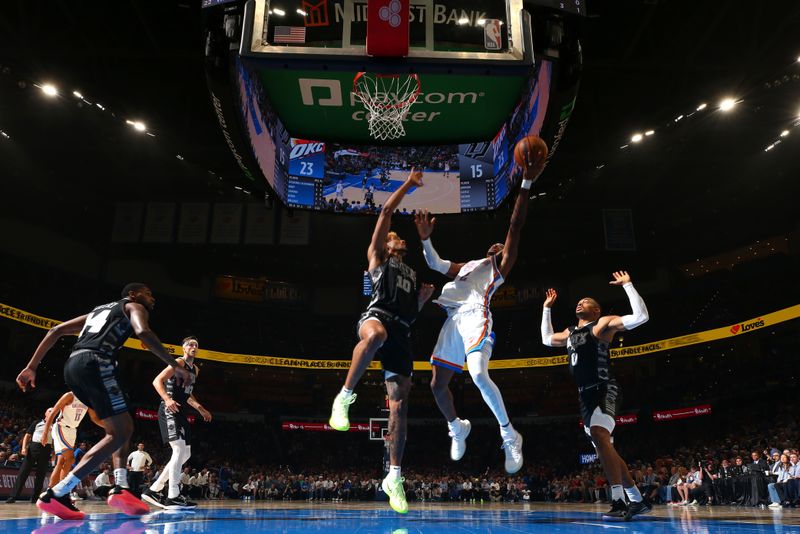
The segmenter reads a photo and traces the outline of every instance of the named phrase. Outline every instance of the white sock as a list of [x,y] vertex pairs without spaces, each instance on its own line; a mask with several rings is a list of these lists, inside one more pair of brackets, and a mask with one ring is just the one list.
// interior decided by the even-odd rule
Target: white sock
[[352,396],[353,392],[353,390],[343,387],[340,393],[344,395],[344,397],[348,397]]
[[123,467],[124,468],[115,468],[113,472],[114,476],[115,485],[125,488],[129,488],[127,477],[127,469]]
[[71,471],[66,477],[52,488],[53,492],[55,496],[59,497],[63,496],[67,494],[75,487],[80,483],[80,479],[78,479]]
[[611,485],[611,497],[612,501],[620,500],[624,501],[625,495],[622,485]]
[[513,440],[516,436],[516,432],[512,424],[510,422],[505,426],[500,426],[500,433],[503,441]]
[[643,499],[641,493],[635,485],[629,488],[624,488],[625,493],[631,502],[642,502]]
[[460,433],[463,427],[462,421],[457,417],[453,421],[449,421],[447,424],[449,431],[455,434]]
[[400,478],[401,476],[401,466],[392,466],[394,465],[390,466],[389,472],[386,478],[390,480],[396,480]]

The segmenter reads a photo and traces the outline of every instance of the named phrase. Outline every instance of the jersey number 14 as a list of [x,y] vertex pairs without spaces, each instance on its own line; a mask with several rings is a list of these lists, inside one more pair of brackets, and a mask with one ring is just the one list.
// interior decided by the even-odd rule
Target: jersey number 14
[[78,337],[82,337],[84,333],[88,330],[89,333],[97,333],[101,331],[106,322],[111,310],[104,310],[96,315],[92,313],[88,316],[82,329]]

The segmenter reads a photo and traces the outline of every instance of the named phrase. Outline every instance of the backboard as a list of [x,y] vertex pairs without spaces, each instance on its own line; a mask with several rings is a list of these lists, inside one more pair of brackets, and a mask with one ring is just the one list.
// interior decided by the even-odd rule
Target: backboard
[[[520,0],[410,0],[409,13],[409,59],[416,61],[481,62],[488,61],[504,63],[531,63],[530,28]],[[331,56],[357,59],[366,57],[367,17],[367,0],[253,0],[246,5],[245,31],[240,52],[244,56]]]

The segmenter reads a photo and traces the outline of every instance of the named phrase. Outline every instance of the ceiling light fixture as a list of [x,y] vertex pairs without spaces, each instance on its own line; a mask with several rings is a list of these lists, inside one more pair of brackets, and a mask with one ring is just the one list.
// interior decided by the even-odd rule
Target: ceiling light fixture
[[51,84],[45,84],[41,86],[41,88],[42,92],[49,97],[54,97],[58,95],[58,91],[57,91],[56,87]]
[[719,109],[723,111],[728,111],[732,109],[736,104],[735,100],[731,98],[726,98],[721,101],[719,105]]

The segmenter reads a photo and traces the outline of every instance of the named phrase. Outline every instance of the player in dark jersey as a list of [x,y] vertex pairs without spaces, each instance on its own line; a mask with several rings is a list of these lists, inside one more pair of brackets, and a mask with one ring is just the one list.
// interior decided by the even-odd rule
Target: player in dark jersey
[[408,403],[413,365],[411,350],[410,328],[422,306],[432,296],[433,286],[429,284],[418,286],[415,272],[402,261],[407,251],[406,242],[395,233],[389,231],[392,215],[410,187],[422,187],[422,172],[412,169],[408,179],[390,196],[380,212],[367,253],[373,288],[371,301],[358,323],[359,342],[353,351],[352,362],[343,388],[333,401],[330,426],[336,430],[347,431],[349,427],[348,408],[357,399],[353,390],[375,355],[379,355],[384,371],[390,409],[387,438],[390,456],[390,472],[381,485],[390,499],[391,508],[400,513],[407,513],[408,508],[400,475],[400,468],[406,436]]
[[[633,313],[625,316],[601,316],[601,308],[598,302],[591,298],[582,298],[576,306],[577,326],[570,327],[559,333],[554,333],[551,321],[551,308],[558,297],[555,289],[549,289],[544,304],[541,328],[543,344],[553,347],[567,347],[570,370],[578,386],[580,410],[585,430],[592,440],[611,487],[612,509],[604,514],[604,518],[629,520],[633,515],[650,512],[650,506],[644,501],[630,474],[626,464],[615,449],[611,435],[615,426],[615,417],[621,402],[621,392],[611,373],[609,347],[616,333],[634,328],[648,321],[649,317],[645,303],[634,287],[627,272],[622,271],[613,273],[614,280],[609,284],[622,286],[629,298]],[[631,505],[625,503],[626,494]]]
[[149,313],[154,307],[155,299],[147,285],[132,282],[124,287],[121,300],[98,306],[88,314],[70,320],[51,328],[40,343],[26,368],[15,379],[22,392],[35,387],[36,370],[43,358],[62,336],[78,335],[78,339],[64,368],[64,379],[69,388],[79,400],[95,411],[106,433],[105,437],[87,452],[73,470],[60,482],[40,495],[37,507],[62,519],[83,519],[84,515],[70,501],[70,491],[85,477],[97,468],[109,455],[113,455],[115,486],[109,493],[108,504],[130,515],[142,515],[149,511],[147,505],[135,497],[128,489],[126,465],[127,446],[133,430],[133,421],[129,413],[124,393],[117,382],[117,366],[116,353],[132,333],[152,352],[163,361],[174,368],[178,382],[182,384],[189,374],[176,363],[149,326]]
[[[195,336],[188,336],[182,342],[183,356],[175,361],[189,372],[189,378],[181,387],[176,384],[173,368],[169,365],[154,379],[153,385],[162,400],[158,410],[158,418],[163,442],[170,445],[172,452],[171,457],[158,478],[142,495],[143,500],[162,508],[174,510],[196,507],[196,503],[189,502],[179,491],[179,482],[182,466],[191,457],[191,436],[189,423],[185,413],[181,408],[187,404],[199,412],[206,422],[212,421],[212,415],[197,400],[192,392],[199,370],[194,361],[200,343]],[[169,479],[169,487],[166,500],[160,494],[166,484]]]

